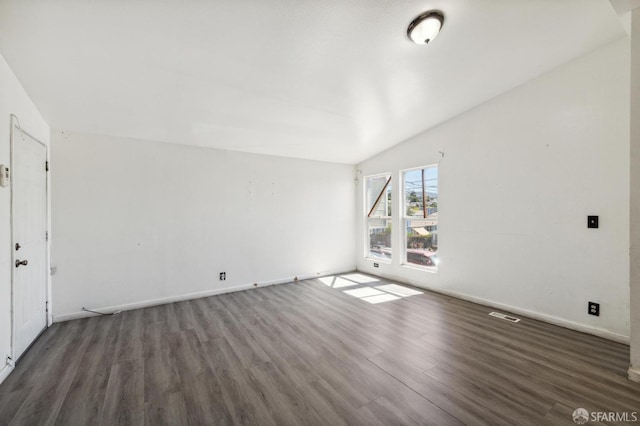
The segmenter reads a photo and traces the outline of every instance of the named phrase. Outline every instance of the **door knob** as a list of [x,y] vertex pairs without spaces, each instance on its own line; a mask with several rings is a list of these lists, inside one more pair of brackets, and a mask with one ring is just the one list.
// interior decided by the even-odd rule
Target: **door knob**
[[27,266],[28,262],[28,260],[24,259],[26,260],[19,261],[21,260],[16,260],[15,264],[17,268],[18,267],[21,265]]

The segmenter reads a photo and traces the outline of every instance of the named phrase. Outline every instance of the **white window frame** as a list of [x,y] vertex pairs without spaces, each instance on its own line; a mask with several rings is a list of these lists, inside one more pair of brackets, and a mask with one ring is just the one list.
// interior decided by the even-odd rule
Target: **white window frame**
[[[394,200],[393,187],[393,172],[386,172],[365,176],[364,179],[363,191],[364,221],[364,234],[365,246],[364,257],[369,260],[379,263],[390,264],[393,258],[393,239],[394,229],[393,218],[395,209],[393,205]],[[386,177],[390,179],[389,183],[391,190],[391,200],[387,209],[391,207],[391,215],[371,218],[369,215],[371,210],[368,206],[367,194],[368,188],[368,179]],[[370,257],[370,242],[369,225],[370,221],[375,219],[388,220],[391,224],[391,238],[390,236],[391,253],[389,259]],[[386,193],[387,186],[383,191]]]
[[432,266],[426,266],[408,262],[407,257],[407,229],[409,220],[415,220],[416,218],[407,215],[406,192],[405,174],[412,171],[432,168],[436,168],[438,173],[438,194],[439,192],[439,164],[432,164],[401,170],[399,174],[400,191],[399,202],[401,215],[400,216],[400,222],[402,237],[401,266],[430,272],[437,273],[438,269],[438,265]]

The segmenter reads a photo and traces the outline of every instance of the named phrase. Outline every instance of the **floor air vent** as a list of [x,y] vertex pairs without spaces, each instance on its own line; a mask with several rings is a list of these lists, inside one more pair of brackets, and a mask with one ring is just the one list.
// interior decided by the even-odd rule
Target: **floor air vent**
[[488,315],[498,318],[515,323],[519,322],[520,320],[519,318],[515,318],[515,317],[500,313],[496,312],[492,312]]

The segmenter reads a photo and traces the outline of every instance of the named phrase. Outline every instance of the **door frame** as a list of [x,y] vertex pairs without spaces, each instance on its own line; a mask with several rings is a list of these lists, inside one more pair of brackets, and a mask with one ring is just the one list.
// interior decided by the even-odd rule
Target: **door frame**
[[[11,303],[11,357],[14,363],[18,361],[15,351],[16,336],[15,317],[15,270],[14,266],[16,258],[15,243],[15,226],[14,203],[14,172],[15,137],[19,137],[17,132],[24,134],[44,148],[47,165],[49,160],[49,149],[47,145],[22,128],[17,117],[11,113],[10,120],[10,190],[10,219],[11,241],[10,245],[11,257]],[[50,273],[50,238],[47,239],[45,246],[45,261],[44,280],[46,300],[45,323],[45,327],[36,338],[23,352],[21,356],[25,354],[33,343],[52,323],[51,318],[51,307],[49,302],[51,298]],[[45,170],[45,213],[46,232],[49,233],[50,223],[49,211],[50,207],[48,166]]]

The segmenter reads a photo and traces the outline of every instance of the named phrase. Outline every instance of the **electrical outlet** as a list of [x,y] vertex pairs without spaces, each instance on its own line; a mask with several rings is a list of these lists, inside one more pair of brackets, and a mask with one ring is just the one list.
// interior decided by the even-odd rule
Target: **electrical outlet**
[[588,228],[599,228],[599,216],[588,216]]
[[9,185],[10,177],[9,167],[8,167],[4,165],[0,165],[0,187],[5,187]]
[[377,263],[373,263],[373,267],[376,268],[380,267],[379,266],[379,264]]
[[219,276],[219,280],[223,281],[226,280],[226,272],[220,272]]
[[600,308],[600,307],[599,303],[592,302],[588,302],[588,314],[590,315],[599,316]]

